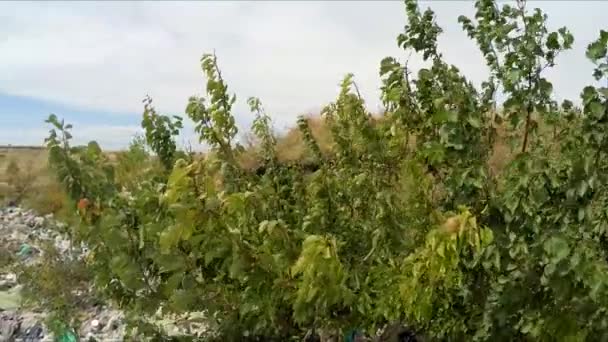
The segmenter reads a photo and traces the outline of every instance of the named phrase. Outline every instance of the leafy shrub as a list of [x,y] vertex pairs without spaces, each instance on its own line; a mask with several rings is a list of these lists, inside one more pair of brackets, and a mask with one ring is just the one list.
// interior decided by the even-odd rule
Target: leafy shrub
[[145,130],[146,138],[149,143],[151,148],[157,155],[163,165],[166,169],[170,169],[174,161],[176,150],[176,144],[173,137],[177,135],[182,127],[182,119],[178,116],[174,116],[172,121],[170,117],[163,115],[158,115],[155,109],[152,105],[152,99],[148,97],[144,100],[145,108],[142,121],[142,126]]
[[145,137],[141,136],[136,136],[131,142],[127,151],[118,153],[115,165],[115,176],[116,182],[119,186],[127,189],[131,189],[137,186],[149,172],[148,168],[156,168],[159,172],[161,169],[159,164],[154,160],[152,160],[151,155],[146,147]]
[[[95,256],[88,263],[98,289],[134,316],[144,318],[158,311],[177,312],[207,310],[225,340],[252,338],[285,340],[312,331],[340,331],[358,327],[370,333],[388,322],[401,321],[433,338],[451,340],[601,340],[606,338],[608,301],[606,162],[608,90],[589,86],[582,91],[583,106],[579,109],[565,101],[560,108],[552,97],[552,85],[543,75],[560,53],[571,48],[574,39],[565,27],[551,33],[545,28],[546,17],[540,10],[526,11],[525,1],[499,6],[492,0],[477,0],[475,19],[458,18],[467,34],[478,43],[492,74],[479,90],[454,66],[445,63],[437,43],[441,31],[430,8],[421,12],[415,0],[405,0],[408,24],[396,40],[401,48],[421,54],[428,65],[415,74],[393,56],[381,60],[382,100],[387,110],[381,121],[372,119],[350,73],[342,81],[338,98],[323,109],[323,119],[331,136],[331,144],[321,146],[305,117],[298,119],[298,128],[312,168],[297,162],[281,164],[270,122],[258,99],[248,99],[255,118],[252,130],[259,142],[256,151],[263,167],[254,173],[238,162],[246,150],[233,141],[238,131],[231,111],[237,97],[230,94],[215,55],[205,54],[200,62],[207,81],[207,97],[190,97],[186,111],[210,151],[204,160],[179,156],[174,139],[182,120],[156,114],[147,101],[144,113],[145,143],[156,155],[163,168],[143,168],[132,178],[126,176],[137,162],[154,159],[135,145],[115,166],[104,157],[96,143],[76,148],[69,145],[71,127],[51,115],[48,121],[53,127],[47,141],[50,163],[73,202],[78,203],[80,224],[74,228],[74,239],[87,242]],[[490,169],[499,126],[516,141],[502,173]],[[606,79],[608,33],[601,31],[599,40],[589,45],[587,56],[597,65],[593,76]],[[495,97],[499,90],[508,98],[498,111]],[[541,134],[538,129],[546,126],[551,134]]]

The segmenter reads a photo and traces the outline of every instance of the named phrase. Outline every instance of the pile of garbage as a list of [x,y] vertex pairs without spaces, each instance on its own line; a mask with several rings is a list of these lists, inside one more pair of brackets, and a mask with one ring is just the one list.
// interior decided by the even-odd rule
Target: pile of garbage
[[[127,331],[127,327],[124,313],[117,309],[93,299],[94,293],[91,286],[88,290],[82,291],[78,290],[77,294],[83,304],[78,309],[79,331],[66,330],[59,336],[55,336],[44,323],[50,312],[45,312],[44,308],[38,309],[24,306],[22,295],[23,285],[18,283],[18,277],[14,272],[15,268],[35,265],[45,260],[44,250],[43,246],[50,244],[58,252],[62,259],[85,258],[88,252],[86,246],[76,246],[71,243],[66,234],[60,233],[66,231],[66,225],[55,220],[52,215],[40,216],[33,211],[14,206],[0,207],[0,342],[11,341],[58,341],[62,342],[91,341],[123,341]],[[169,336],[199,336],[212,334],[205,312],[192,312],[172,316],[164,315],[160,312],[154,317],[150,317],[148,321],[157,326]]]
[[41,309],[23,308],[21,295],[22,285],[18,283],[16,274],[12,272],[15,266],[24,265],[31,265],[42,261],[44,257],[41,245],[47,243],[51,243],[61,255],[67,255],[73,247],[68,239],[60,233],[62,225],[54,221],[51,214],[43,217],[36,215],[33,211],[15,207],[0,208],[0,246],[2,251],[0,257],[0,342],[7,341],[56,341],[69,342],[79,340],[92,341],[122,341],[125,334],[125,326],[123,313],[108,306],[95,304],[88,307],[79,308],[82,312],[81,318],[82,322],[80,332],[67,331],[61,336],[54,336],[45,325],[45,319],[48,313]]

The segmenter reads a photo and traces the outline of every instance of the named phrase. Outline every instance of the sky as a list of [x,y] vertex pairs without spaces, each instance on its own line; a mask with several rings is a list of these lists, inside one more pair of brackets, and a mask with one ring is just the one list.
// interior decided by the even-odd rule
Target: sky
[[[273,120],[275,129],[283,130],[293,125],[298,115],[313,114],[336,97],[341,78],[352,72],[370,111],[379,110],[379,62],[388,55],[406,61],[408,54],[397,47],[396,38],[406,24],[404,4],[400,1],[289,1],[91,2],[14,2],[0,1],[0,145],[42,145],[49,128],[43,121],[51,112],[73,124],[73,133],[76,144],[96,139],[104,149],[122,149],[139,131],[144,96],[151,96],[158,111],[167,114],[183,115],[189,96],[205,94],[205,81],[199,64],[202,54],[215,51],[229,90],[237,95],[237,104],[233,113],[242,132],[247,131],[253,117],[245,103],[249,96],[259,97]],[[597,37],[608,12],[608,1],[530,1],[528,7],[539,7],[549,15],[549,28],[556,29],[565,24],[575,36],[574,48],[559,57],[557,67],[548,73],[559,99],[577,100],[583,87],[594,82],[591,76],[593,66],[584,56],[586,45]],[[487,77],[487,69],[475,43],[468,38],[457,21],[458,15],[474,16],[473,1],[427,1],[420,4],[435,9],[439,25],[444,29],[438,45],[447,62],[454,64],[477,85]],[[177,142],[181,145],[200,146],[191,125],[189,121]],[[415,69],[421,66],[420,59],[412,56],[409,65]]]

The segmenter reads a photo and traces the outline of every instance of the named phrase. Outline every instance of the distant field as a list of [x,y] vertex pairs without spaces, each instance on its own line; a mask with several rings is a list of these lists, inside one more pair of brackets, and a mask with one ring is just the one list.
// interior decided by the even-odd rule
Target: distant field
[[[27,206],[35,209],[42,214],[59,212],[65,205],[65,200],[62,189],[52,176],[47,166],[47,151],[43,147],[21,146],[0,146],[0,205],[4,204],[6,200],[13,200],[19,197],[16,191],[13,183],[18,182],[23,188],[23,194],[21,198],[22,202]],[[18,174],[13,174],[7,172],[7,168],[13,160],[17,165],[19,170]]]
[[[12,199],[15,197],[14,190],[14,186],[10,185],[10,176],[27,185],[23,199],[26,205],[33,208],[42,213],[56,212],[61,209],[64,204],[63,191],[48,168],[47,160],[48,154],[46,149],[41,146],[10,146],[4,145],[0,147],[0,205],[2,205],[5,199]],[[12,175],[7,171],[7,167],[12,161],[16,162],[19,169],[19,175]],[[107,152],[111,159],[116,152],[112,151]]]
[[25,145],[0,145],[0,150],[3,149],[44,149],[44,146]]
[[16,146],[0,146],[0,171],[0,182],[5,182],[7,176],[5,171],[7,166],[11,160],[15,160],[20,168],[20,169],[29,171],[37,174],[40,173],[46,173],[46,160],[47,154],[46,150],[42,147]]

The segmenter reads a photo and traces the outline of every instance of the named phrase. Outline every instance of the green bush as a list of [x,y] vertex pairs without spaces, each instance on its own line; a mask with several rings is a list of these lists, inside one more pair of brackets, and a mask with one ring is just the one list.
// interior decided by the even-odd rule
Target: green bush
[[[441,32],[430,9],[421,12],[415,0],[405,0],[408,24],[396,40],[401,48],[421,54],[428,65],[415,74],[392,56],[381,60],[382,100],[388,112],[376,123],[366,109],[351,75],[344,77],[337,100],[326,107],[322,114],[331,134],[331,153],[322,152],[305,117],[297,123],[315,168],[279,162],[269,118],[256,98],[247,101],[256,117],[252,129],[259,141],[260,172],[252,172],[238,164],[245,149],[234,141],[238,130],[231,110],[237,98],[229,93],[215,55],[204,55],[200,63],[207,81],[207,98],[191,97],[185,110],[210,152],[205,159],[179,158],[174,140],[182,120],[155,113],[147,99],[143,124],[147,131],[146,144],[157,156],[137,154],[138,158],[159,159],[163,168],[142,168],[135,178],[119,180],[116,170],[130,170],[126,158],[113,165],[104,157],[96,143],[76,148],[69,145],[71,127],[51,115],[48,121],[54,128],[47,140],[50,164],[73,201],[79,203],[80,224],[74,228],[74,240],[87,242],[95,256],[88,263],[98,289],[134,316],[144,318],[161,309],[166,312],[207,311],[217,322],[222,340],[242,340],[244,336],[284,340],[304,335],[309,329],[345,332],[356,327],[371,333],[387,322],[401,321],[437,340],[602,340],[608,337],[607,187],[608,95],[606,88],[587,87],[582,91],[583,108],[575,109],[569,101],[559,107],[553,99],[552,84],[543,76],[561,52],[570,49],[574,39],[565,27],[549,33],[545,25],[546,17],[540,10],[526,11],[525,1],[499,6],[492,0],[477,0],[475,20],[460,16],[463,29],[478,43],[492,74],[479,90],[455,66],[446,64],[436,43]],[[512,159],[501,173],[490,172],[488,166],[498,127],[504,127],[515,139]],[[608,32],[601,31],[599,39],[588,46],[587,57],[598,66],[593,75],[599,80],[608,77],[607,56]],[[507,98],[498,111],[495,97],[499,90]],[[538,127],[549,127],[553,135],[539,134]]]

